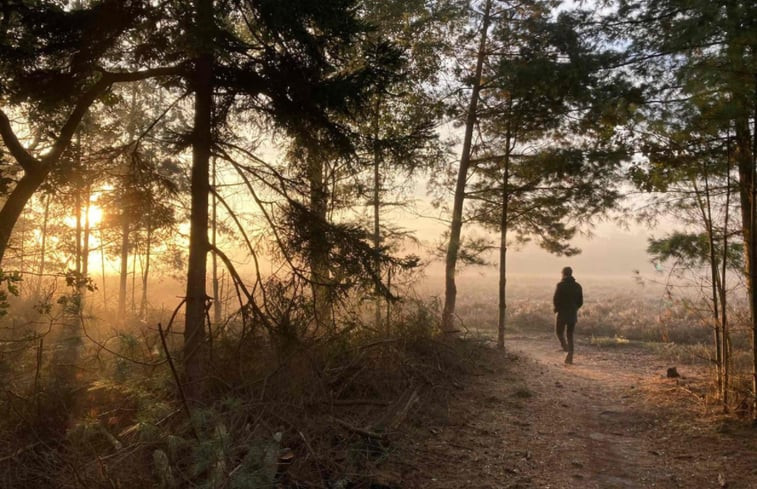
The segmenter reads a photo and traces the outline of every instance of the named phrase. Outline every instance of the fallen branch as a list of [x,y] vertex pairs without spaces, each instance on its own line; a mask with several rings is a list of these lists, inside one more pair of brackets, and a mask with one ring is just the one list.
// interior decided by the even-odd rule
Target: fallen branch
[[351,432],[364,436],[368,438],[377,439],[386,439],[386,433],[379,433],[372,431],[356,427],[345,421],[337,418],[331,418],[334,422]]
[[324,475],[319,458],[306,438],[300,430],[298,433],[310,455],[312,456],[320,477],[321,479],[322,487],[328,487],[327,479]]
[[333,405],[340,406],[370,405],[381,406],[388,406],[390,403],[387,401],[378,400],[374,399],[336,399],[331,402]]
[[380,432],[393,431],[397,429],[401,423],[405,420],[414,404],[420,399],[417,386],[410,386],[403,394],[382,417],[374,425],[373,429]]
[[175,380],[185,412],[192,427],[195,436],[199,441],[200,437],[199,434],[194,424],[189,406],[184,392],[183,387],[168,348],[163,329],[161,323],[158,323],[158,329],[162,345],[169,365]]
[[33,443],[24,447],[20,448],[13,453],[4,457],[0,458],[0,463],[7,462],[5,461],[11,460],[28,451],[33,449],[43,443],[40,441]]

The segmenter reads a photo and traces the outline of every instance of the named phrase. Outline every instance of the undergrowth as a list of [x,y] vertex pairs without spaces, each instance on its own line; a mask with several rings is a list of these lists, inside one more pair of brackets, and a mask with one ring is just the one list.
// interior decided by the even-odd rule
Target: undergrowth
[[[420,304],[398,311],[390,333],[378,334],[367,328],[348,328],[305,341],[281,343],[262,331],[248,331],[233,322],[213,338],[209,381],[201,400],[184,404],[165,352],[158,347],[156,327],[119,331],[105,344],[88,343],[79,351],[80,365],[64,385],[57,385],[53,353],[46,353],[34,375],[20,375],[39,359],[33,347],[18,358],[15,381],[2,405],[4,415],[0,422],[0,486],[11,488],[114,488],[181,487],[254,489],[276,487],[380,488],[373,475],[391,453],[393,440],[401,433],[403,424],[440,390],[449,389],[455,379],[469,372],[482,346],[474,341],[446,340],[435,335],[435,315]],[[180,345],[180,337],[169,338],[169,344]]]

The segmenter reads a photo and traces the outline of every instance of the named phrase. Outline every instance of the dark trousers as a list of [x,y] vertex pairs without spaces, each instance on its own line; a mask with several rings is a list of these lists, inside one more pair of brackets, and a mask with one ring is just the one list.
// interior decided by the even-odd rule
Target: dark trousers
[[[559,314],[556,315],[555,332],[563,349],[572,354],[574,350],[574,333],[576,321],[571,318],[567,318],[563,317]],[[567,340],[566,337],[566,331],[567,333]]]

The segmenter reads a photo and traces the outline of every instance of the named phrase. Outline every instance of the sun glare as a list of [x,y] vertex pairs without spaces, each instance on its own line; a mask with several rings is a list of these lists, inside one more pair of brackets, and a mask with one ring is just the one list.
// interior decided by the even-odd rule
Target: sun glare
[[90,205],[88,212],[88,217],[90,226],[94,226],[98,224],[102,221],[103,215],[103,210],[98,206],[94,205]]
[[[95,204],[90,204],[87,215],[89,222],[89,227],[96,227],[102,221],[103,217],[103,209]],[[76,227],[76,216],[72,215],[65,218],[64,221],[66,225],[72,228]],[[82,226],[85,226],[84,220],[82,220]]]

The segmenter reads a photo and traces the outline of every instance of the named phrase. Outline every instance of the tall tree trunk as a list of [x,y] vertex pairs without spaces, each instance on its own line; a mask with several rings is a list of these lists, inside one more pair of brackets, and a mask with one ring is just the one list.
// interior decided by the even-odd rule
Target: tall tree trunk
[[36,291],[35,295],[39,296],[42,286],[45,267],[46,251],[49,216],[50,202],[51,204],[52,197],[48,196],[45,202],[42,227],[41,232],[40,255],[40,259],[38,267],[38,278],[36,286]]
[[[703,165],[704,188],[701,192],[695,180],[693,186],[698,207],[701,214],[705,229],[708,247],[708,257],[710,268],[711,292],[712,312],[714,339],[714,345],[716,361],[716,374],[718,390],[722,392],[723,385],[722,370],[722,346],[719,298],[720,281],[719,264],[720,257],[717,254],[715,244],[715,231],[712,216],[712,209],[709,180],[707,165]],[[704,201],[702,198],[702,192],[704,195]]]
[[82,215],[83,209],[82,202],[81,189],[76,189],[75,202],[75,212],[76,216],[75,233],[75,269],[77,276],[77,280],[80,280],[82,275]]
[[24,246],[26,238],[26,222],[28,218],[28,208],[25,207],[24,211],[22,211],[22,217],[25,212],[27,216],[21,219],[21,224],[19,232],[20,236],[19,243],[19,263],[18,268],[23,274],[25,265],[24,263],[25,253]]
[[[731,90],[731,100],[735,107],[741,109],[733,118],[735,138],[734,157],[738,166],[743,239],[745,250],[745,274],[750,314],[750,325],[752,344],[752,410],[753,422],[757,425],[757,290],[755,282],[757,275],[757,236],[755,236],[757,218],[755,196],[755,158],[750,129],[750,117],[754,117],[757,110],[757,74],[751,80],[752,101],[748,99],[746,86],[740,85],[741,79]],[[749,68],[745,63],[747,46],[737,37],[742,35],[735,26],[742,25],[741,12],[736,3],[727,3],[726,12],[733,29],[726,32],[726,52],[732,73],[750,73]]]
[[91,232],[91,228],[89,216],[90,204],[90,187],[87,185],[84,197],[87,200],[83,208],[84,228],[83,226],[81,249],[81,281],[79,285],[79,294],[80,308],[83,313],[87,293],[88,291],[87,284],[89,269],[89,256],[90,252],[89,245],[89,241]]
[[722,241],[723,241],[721,278],[720,283],[721,326],[722,336],[722,376],[723,382],[721,396],[725,412],[728,412],[729,392],[729,382],[730,372],[729,363],[730,359],[729,346],[730,344],[729,337],[727,313],[727,287],[728,251],[728,242],[730,211],[731,189],[731,158],[730,127],[727,133],[727,157],[726,180],[726,192],[725,211]]
[[[753,424],[757,426],[757,291],[754,286],[757,279],[757,239],[755,235],[757,224],[757,179],[755,175],[757,168],[757,72],[752,76],[752,123],[753,129],[751,147],[749,143],[749,124],[748,117],[744,117],[744,122],[741,129],[746,133],[739,139],[738,130],[736,136],[737,142],[742,139],[742,148],[738,150],[741,159],[750,161],[751,173],[750,191],[751,201],[751,208],[750,235],[752,239],[750,250],[751,254],[749,266],[750,272],[750,279],[747,283],[749,288],[751,317],[753,370],[752,371],[752,389],[753,399],[752,408]],[[757,50],[757,45],[752,44],[751,49],[752,57]]]
[[126,306],[128,271],[128,265],[130,241],[130,219],[129,215],[128,202],[123,205],[121,212],[121,234],[120,257],[119,289],[117,318],[121,321],[126,320]]
[[[217,257],[215,253],[211,253],[212,273],[213,310],[213,320],[214,324],[220,324],[222,317],[222,306],[219,293],[219,281],[218,274]],[[213,249],[217,248],[217,198],[216,194],[217,190],[217,185],[216,162],[214,157],[212,163],[212,186],[213,190],[212,197],[212,223],[211,236]]]
[[139,242],[135,240],[134,247],[134,252],[132,256],[131,284],[131,290],[130,313],[134,317],[136,313],[136,287],[137,265],[137,260],[140,258],[139,253]]
[[107,315],[108,309],[108,299],[106,289],[106,269],[105,246],[105,241],[102,226],[99,229],[99,234],[101,265],[101,283],[103,299],[103,310]]
[[[331,329],[331,313],[332,307],[330,283],[331,283],[330,270],[328,259],[329,246],[322,233],[314,233],[310,246],[310,262],[315,320],[319,329]],[[324,155],[317,151],[309,151],[307,158],[307,173],[310,186],[310,210],[321,223],[326,223],[328,219],[328,192],[325,180]]]
[[[381,106],[380,97],[376,97],[374,105],[373,124],[373,178],[374,182],[373,193],[373,242],[377,255],[381,245],[380,219],[381,179],[381,157],[379,147],[379,132],[380,116],[379,111]],[[376,283],[375,292],[375,296],[374,326],[377,331],[381,330],[381,300],[380,285]],[[374,264],[376,271],[376,276],[381,280],[381,264],[378,254]],[[387,325],[389,320],[387,316]]]
[[445,268],[445,299],[441,325],[442,331],[451,332],[455,331],[454,318],[457,291],[455,280],[456,265],[461,241],[461,233],[466,184],[471,157],[471,150],[474,127],[476,122],[484,60],[486,56],[487,35],[491,19],[492,0],[487,0],[485,7],[480,40],[470,102],[466,119],[466,126],[455,191],[449,241],[446,255]]
[[187,395],[194,400],[199,400],[203,393],[208,359],[208,349],[205,326],[206,302],[207,256],[210,245],[208,238],[209,212],[209,179],[212,136],[213,88],[213,58],[212,49],[214,0],[195,0],[195,17],[196,40],[199,50],[193,75],[193,87],[195,92],[194,125],[192,140],[192,149],[190,235],[188,263],[184,341],[184,368],[187,385]]
[[509,215],[508,215],[510,196],[509,185],[511,140],[510,125],[508,121],[505,142],[505,147],[504,164],[502,186],[501,216],[500,225],[500,247],[499,282],[498,337],[497,346],[501,349],[505,349],[506,313],[507,306],[506,295],[507,273],[507,240]]
[[145,251],[145,258],[144,267],[142,271],[142,289],[139,313],[140,318],[144,319],[146,318],[147,306],[148,284],[150,268],[151,254],[151,245],[153,234],[152,224],[150,215],[148,217]]
[[[131,158],[126,162],[125,169],[126,173],[123,177],[125,182],[125,197],[122,201],[120,221],[121,228],[120,265],[119,284],[118,307],[117,316],[119,321],[124,322],[126,318],[126,304],[128,289],[128,265],[132,216],[136,209],[136,203],[130,187],[134,180],[135,168],[132,152]],[[131,86],[131,94],[129,118],[127,127],[128,141],[134,153],[136,150],[135,140],[137,121],[137,105],[136,98],[137,90],[136,86]]]
[[747,119],[737,119],[735,126],[735,155],[739,169],[742,228],[745,250],[745,275],[749,301],[750,317],[750,327],[752,335],[752,361],[753,414],[757,422],[757,290],[755,286],[755,277],[757,277],[757,242],[755,238],[755,182],[754,167],[751,154],[751,146],[748,123]]

